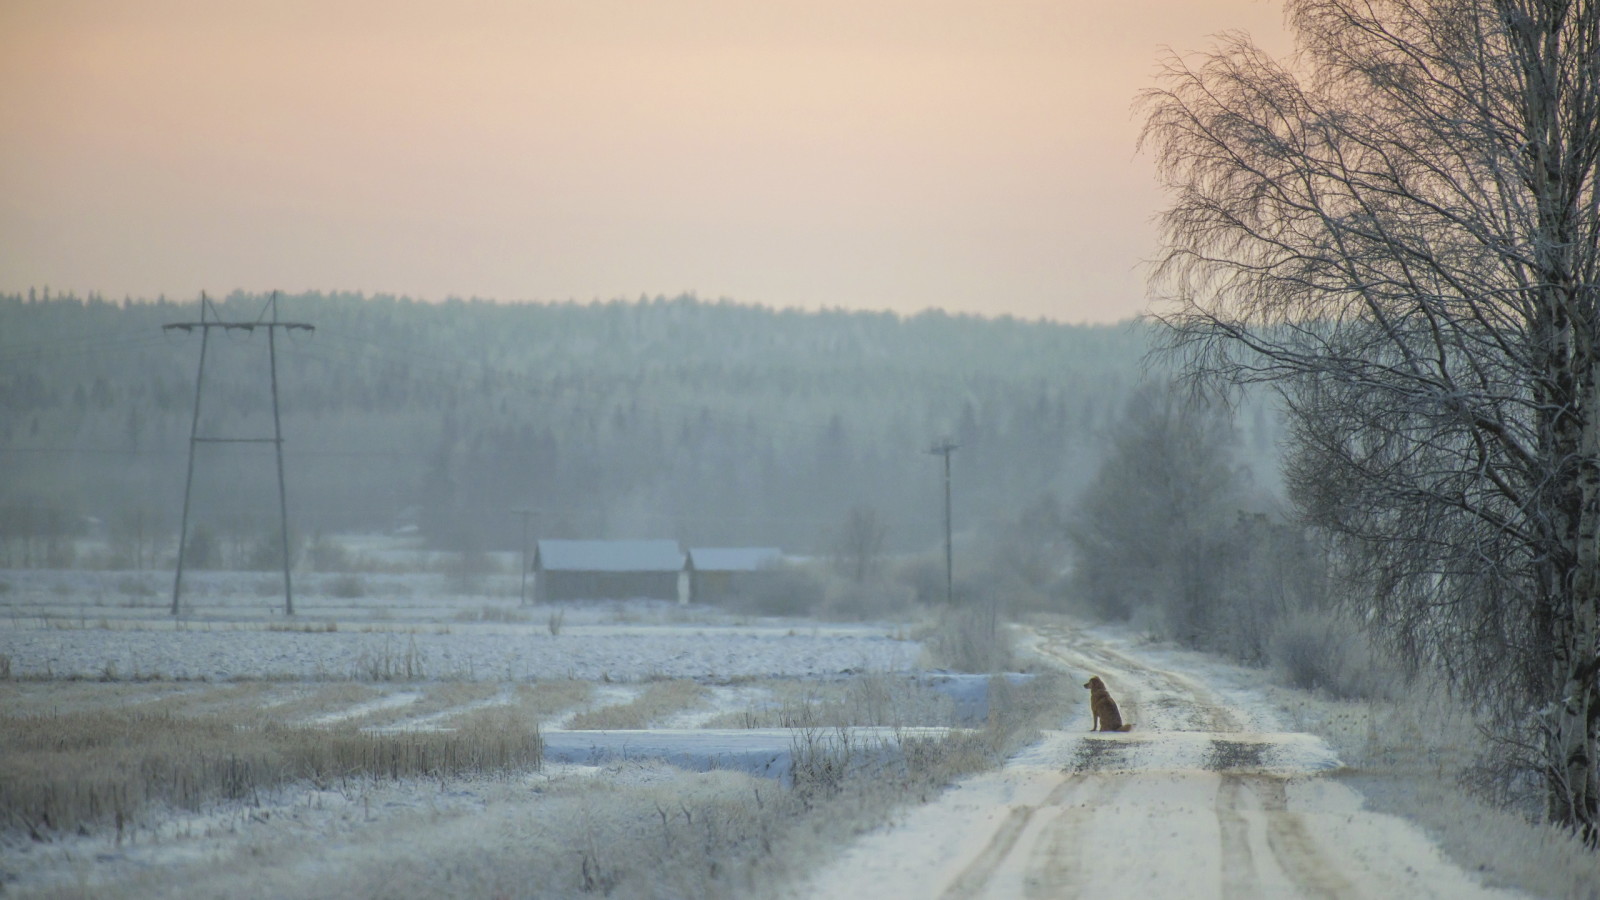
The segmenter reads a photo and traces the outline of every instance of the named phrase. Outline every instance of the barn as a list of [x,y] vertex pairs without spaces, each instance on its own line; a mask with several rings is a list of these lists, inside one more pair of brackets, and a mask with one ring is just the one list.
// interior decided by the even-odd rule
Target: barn
[[535,545],[531,569],[534,581],[533,594],[536,603],[588,600],[616,600],[642,598],[687,602],[689,586],[684,554],[675,540],[539,540]]
[[753,587],[773,568],[782,561],[783,555],[779,548],[757,547],[753,548],[690,548],[684,565],[689,581],[689,596],[696,603],[719,603]]

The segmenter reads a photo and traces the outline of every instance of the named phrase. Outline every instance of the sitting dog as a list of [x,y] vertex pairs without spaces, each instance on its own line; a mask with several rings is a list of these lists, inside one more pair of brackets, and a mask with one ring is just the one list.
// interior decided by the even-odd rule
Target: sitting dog
[[1090,703],[1094,726],[1091,731],[1128,732],[1133,728],[1132,723],[1123,723],[1118,706],[1103,682],[1098,676],[1094,676],[1083,686],[1091,691]]

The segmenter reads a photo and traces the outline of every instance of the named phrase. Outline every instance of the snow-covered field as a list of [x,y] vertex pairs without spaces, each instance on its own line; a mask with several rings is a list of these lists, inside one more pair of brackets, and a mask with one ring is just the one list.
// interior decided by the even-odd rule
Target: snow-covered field
[[[766,791],[759,782],[788,775],[799,729],[759,726],[794,709],[839,701],[864,677],[890,678],[902,696],[883,723],[864,721],[848,733],[857,750],[894,747],[901,739],[937,737],[962,716],[982,720],[984,679],[951,675],[912,682],[922,650],[903,624],[836,624],[758,618],[652,601],[524,607],[505,583],[463,594],[452,579],[435,575],[362,575],[361,597],[335,597],[339,579],[313,576],[297,580],[295,617],[282,615],[278,580],[262,574],[200,573],[186,579],[183,616],[170,615],[170,581],[149,573],[0,571],[0,663],[10,675],[0,686],[9,715],[137,708],[236,714],[246,704],[291,726],[354,726],[374,733],[449,730],[467,714],[516,702],[515,687],[580,683],[581,698],[542,717],[543,765],[511,776],[357,780],[338,785],[293,784],[238,802],[149,814],[123,828],[24,835],[11,821],[0,839],[0,889],[47,896],[306,895],[311,886],[292,874],[296,866],[344,867],[316,891],[411,895],[378,887],[395,835],[441,819],[464,823],[510,816],[508,835],[534,827],[568,832],[576,798],[621,792]],[[692,699],[637,727],[570,729],[575,718],[628,709],[658,684],[693,681]],[[804,729],[805,739],[826,750],[844,731]],[[521,895],[560,894],[554,886]],[[461,840],[483,839],[473,828]]]
[[730,681],[760,677],[819,678],[860,671],[912,671],[921,649],[899,628],[876,625],[829,625],[738,617],[710,609],[649,601],[521,607],[516,597],[452,594],[448,578],[429,575],[362,575],[373,582],[361,599],[338,598],[325,593],[337,576],[301,579],[294,618],[283,616],[279,582],[265,574],[202,573],[186,578],[185,615],[173,618],[169,611],[170,583],[148,573],[50,572],[0,572],[8,588],[0,597],[0,656],[10,656],[12,677],[169,679],[190,680],[370,678],[398,667],[419,679],[482,680],[572,679],[629,682],[667,677]]
[[[302,578],[293,620],[281,615],[271,576],[200,573],[185,591],[192,604],[174,620],[157,576],[137,573],[0,572],[0,694],[8,715],[53,715],[107,708],[239,713],[242,706],[290,725],[358,728],[373,735],[448,730],[485,709],[536,709],[546,755],[542,767],[501,774],[291,783],[243,800],[153,812],[127,827],[27,836],[13,825],[0,832],[0,890],[18,896],[91,897],[573,896],[614,891],[625,896],[989,897],[1056,896],[1506,896],[1481,878],[1494,860],[1463,844],[1452,859],[1415,823],[1374,810],[1351,786],[1368,761],[1301,729],[1338,705],[1287,694],[1252,671],[1113,631],[1059,623],[1014,629],[1024,654],[1073,678],[1060,723],[997,770],[976,774],[892,817],[817,822],[770,867],[762,864],[770,809],[797,753],[847,741],[858,755],[914,738],[935,738],[984,719],[986,678],[929,673],[913,627],[898,623],[829,624],[752,618],[709,609],[645,602],[524,609],[506,586],[463,593],[442,575],[363,575],[362,597],[340,597],[334,579]],[[1092,673],[1107,677],[1135,731],[1094,737],[1076,684]],[[1563,854],[1555,896],[1585,897],[1584,858]],[[820,710],[856,728],[784,727]],[[744,854],[734,877],[715,857],[731,846]],[[557,701],[528,699],[548,686]]]

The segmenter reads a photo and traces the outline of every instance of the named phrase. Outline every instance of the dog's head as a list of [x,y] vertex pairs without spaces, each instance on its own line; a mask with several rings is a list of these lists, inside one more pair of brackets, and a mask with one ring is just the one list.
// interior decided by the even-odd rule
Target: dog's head
[[1102,680],[1097,676],[1093,676],[1084,686],[1092,691],[1095,690],[1104,690],[1105,686]]

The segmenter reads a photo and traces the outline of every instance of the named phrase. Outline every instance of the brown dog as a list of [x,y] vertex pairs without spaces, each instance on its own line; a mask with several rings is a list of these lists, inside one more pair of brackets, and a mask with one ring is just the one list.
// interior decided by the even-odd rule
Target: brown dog
[[1126,732],[1131,731],[1133,723],[1123,723],[1118,706],[1103,682],[1098,676],[1094,676],[1083,686],[1090,690],[1091,694],[1090,702],[1094,725],[1091,731]]

